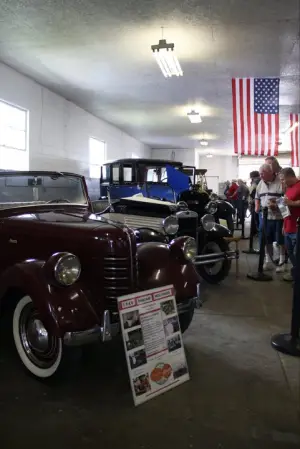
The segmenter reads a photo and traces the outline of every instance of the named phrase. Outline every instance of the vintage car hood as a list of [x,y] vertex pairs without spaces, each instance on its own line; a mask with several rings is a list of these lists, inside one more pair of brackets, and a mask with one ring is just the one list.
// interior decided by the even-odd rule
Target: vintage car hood
[[135,196],[121,198],[121,201],[127,201],[132,202],[146,204],[144,203],[152,204],[168,206],[174,207],[177,206],[173,203],[168,201],[164,201],[146,197],[142,196],[144,195],[136,194],[138,195],[133,195]]
[[67,228],[84,231],[90,231],[102,228],[114,233],[119,233],[115,230],[123,231],[124,226],[120,228],[120,224],[117,224],[106,218],[92,214],[87,214],[86,212],[58,211],[52,210],[54,211],[45,211],[33,213],[26,213],[12,216],[8,218],[11,227],[16,227],[21,221],[23,229],[32,227],[34,228],[38,225],[43,225],[48,227]]

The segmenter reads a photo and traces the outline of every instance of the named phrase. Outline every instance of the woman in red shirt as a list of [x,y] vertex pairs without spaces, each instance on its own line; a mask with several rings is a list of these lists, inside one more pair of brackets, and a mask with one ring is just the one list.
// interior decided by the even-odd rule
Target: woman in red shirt
[[285,197],[285,203],[289,208],[291,214],[284,219],[284,227],[285,243],[288,254],[293,267],[290,274],[285,275],[283,279],[287,281],[294,281],[294,271],[296,263],[295,250],[296,245],[297,227],[297,220],[300,216],[300,180],[296,176],[294,170],[291,168],[283,168],[280,173],[280,178],[286,188]]

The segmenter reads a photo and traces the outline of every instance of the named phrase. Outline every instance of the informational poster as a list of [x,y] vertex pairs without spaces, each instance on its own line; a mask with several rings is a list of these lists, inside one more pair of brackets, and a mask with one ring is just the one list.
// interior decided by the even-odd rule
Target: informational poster
[[138,405],[177,386],[189,380],[189,373],[183,344],[173,286],[168,286],[119,297],[118,302],[122,332],[132,391],[135,405]]

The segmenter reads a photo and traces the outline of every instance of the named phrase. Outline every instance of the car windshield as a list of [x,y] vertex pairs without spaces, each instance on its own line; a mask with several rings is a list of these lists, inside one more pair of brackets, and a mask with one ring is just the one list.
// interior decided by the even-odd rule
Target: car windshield
[[87,199],[82,179],[78,176],[59,173],[34,173],[29,172],[25,174],[23,173],[8,173],[2,172],[0,175],[0,208],[3,209],[11,207],[17,207],[21,206],[45,204],[49,203],[58,204],[70,204],[87,205]]

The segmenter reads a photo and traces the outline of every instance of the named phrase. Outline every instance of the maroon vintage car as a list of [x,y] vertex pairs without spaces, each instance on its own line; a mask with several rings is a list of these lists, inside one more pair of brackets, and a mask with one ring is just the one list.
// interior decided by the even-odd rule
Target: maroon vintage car
[[156,243],[139,243],[139,233],[123,225],[93,214],[84,178],[75,174],[52,172],[0,172],[0,311],[4,314],[11,310],[11,325],[14,342],[20,359],[29,372],[40,379],[48,379],[58,375],[76,359],[84,344],[99,339],[104,343],[119,333],[119,316],[117,308],[117,297],[129,293],[174,283],[182,331],[187,329],[192,319],[195,303],[199,297],[199,279],[192,263],[196,250],[195,240],[189,237],[181,237],[168,244]]

